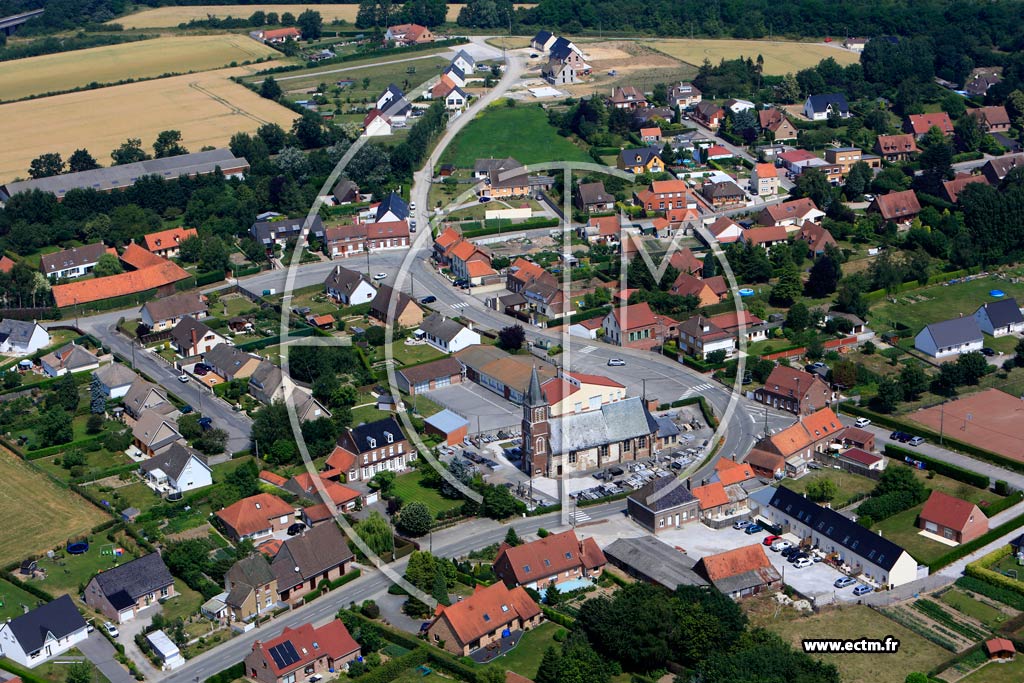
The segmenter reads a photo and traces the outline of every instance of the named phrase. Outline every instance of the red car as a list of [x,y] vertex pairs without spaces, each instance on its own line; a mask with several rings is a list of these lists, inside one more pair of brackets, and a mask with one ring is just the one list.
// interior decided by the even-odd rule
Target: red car
[[774,542],[782,536],[775,535],[767,535],[763,541],[763,545],[767,546],[771,546],[773,542]]

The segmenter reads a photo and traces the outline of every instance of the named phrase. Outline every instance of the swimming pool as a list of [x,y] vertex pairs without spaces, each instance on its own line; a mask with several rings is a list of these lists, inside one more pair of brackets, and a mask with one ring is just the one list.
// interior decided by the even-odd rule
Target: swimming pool
[[562,582],[559,582],[556,586],[561,593],[569,592],[580,589],[590,587],[594,583],[588,579],[581,578]]

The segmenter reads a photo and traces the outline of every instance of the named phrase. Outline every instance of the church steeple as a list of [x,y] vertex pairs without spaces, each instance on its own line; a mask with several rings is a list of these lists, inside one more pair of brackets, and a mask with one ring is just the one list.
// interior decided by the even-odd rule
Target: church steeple
[[541,384],[537,370],[535,365],[532,370],[529,384],[523,399],[522,444],[522,468],[529,473],[547,473],[548,465],[547,459],[549,454],[548,441],[550,437],[549,411],[549,404],[541,388]]
[[541,389],[541,385],[535,364],[531,372],[531,376],[526,396],[524,401],[527,406],[532,407],[538,407],[545,404],[546,400]]

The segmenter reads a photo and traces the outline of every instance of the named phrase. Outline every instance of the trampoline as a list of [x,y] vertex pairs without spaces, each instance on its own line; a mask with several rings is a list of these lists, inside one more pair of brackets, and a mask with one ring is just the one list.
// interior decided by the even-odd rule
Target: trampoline
[[76,555],[85,554],[89,549],[89,544],[88,540],[82,540],[78,541],[71,541],[66,544],[66,552],[72,555]]

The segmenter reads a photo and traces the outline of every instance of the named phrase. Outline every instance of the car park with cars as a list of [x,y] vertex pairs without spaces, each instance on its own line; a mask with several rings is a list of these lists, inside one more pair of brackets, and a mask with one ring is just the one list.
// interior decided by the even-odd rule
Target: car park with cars
[[837,588],[844,588],[848,587],[857,583],[857,580],[852,577],[847,576],[843,576],[835,581],[833,585]]
[[853,590],[853,594],[857,596],[861,596],[872,592],[873,588],[865,584],[860,584]]

